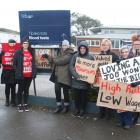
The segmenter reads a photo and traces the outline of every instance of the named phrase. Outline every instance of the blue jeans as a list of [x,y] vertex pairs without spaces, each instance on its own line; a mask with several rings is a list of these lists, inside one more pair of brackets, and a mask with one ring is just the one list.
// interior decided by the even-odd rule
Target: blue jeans
[[123,113],[119,113],[120,121],[122,126],[126,126],[127,125],[132,126],[133,122],[132,112],[121,112]]

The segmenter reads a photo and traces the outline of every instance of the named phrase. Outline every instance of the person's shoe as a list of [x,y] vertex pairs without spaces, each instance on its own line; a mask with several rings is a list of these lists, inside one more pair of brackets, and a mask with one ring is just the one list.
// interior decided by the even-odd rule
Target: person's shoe
[[78,116],[80,112],[78,109],[76,109],[73,114],[74,116]]
[[117,127],[123,127],[124,125],[120,123],[116,124]]
[[25,112],[29,112],[29,106],[26,104],[24,104],[23,107]]
[[69,109],[68,105],[67,107],[66,105],[61,112],[65,114],[66,113],[68,113]]
[[8,108],[9,104],[9,101],[6,101],[5,103],[5,107],[6,105]]
[[16,106],[16,103],[15,102],[11,102],[11,106],[14,107]]
[[80,117],[84,116],[85,112],[84,110],[81,110],[79,114],[79,116],[82,116]]
[[125,125],[123,128],[127,130],[131,128],[131,126],[129,125]]
[[62,107],[60,106],[58,106],[54,111],[53,113],[56,114],[61,112],[62,111]]
[[20,105],[22,104],[18,105],[18,112],[23,112],[24,110],[22,105]]

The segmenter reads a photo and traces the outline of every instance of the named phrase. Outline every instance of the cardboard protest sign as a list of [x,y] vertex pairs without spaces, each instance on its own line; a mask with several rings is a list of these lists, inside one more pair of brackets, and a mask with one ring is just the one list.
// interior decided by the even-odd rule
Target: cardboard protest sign
[[97,102],[97,106],[101,106],[110,108],[123,110],[132,111],[140,112],[140,86],[138,86],[134,88],[129,84],[122,83],[118,82],[113,82],[105,80],[102,80],[100,86],[100,90],[99,90]]
[[37,68],[50,69],[51,67],[49,62],[46,58],[42,58],[42,54],[48,54],[49,56],[53,53],[51,51],[53,50],[49,49],[35,49],[35,56],[36,64]]
[[95,60],[98,61],[98,67],[112,63],[112,55],[94,55]]
[[80,75],[80,79],[83,81],[85,81],[91,84],[95,83],[94,82],[95,77],[98,63],[92,60],[85,59],[81,58],[78,57],[76,60],[75,69],[76,67],[76,72]]
[[126,83],[131,83],[135,82],[140,81],[140,56],[138,57],[136,57],[129,59],[121,61],[120,64],[114,63],[106,65],[100,67],[100,71],[101,73],[102,79],[107,80],[112,80],[121,82]]
[[[99,67],[105,65],[112,63],[112,55],[94,55],[95,60],[98,61],[98,69]],[[101,79],[102,79],[101,76],[99,68],[98,70],[97,68],[97,70],[94,83],[93,86],[94,87],[99,87]]]
[[102,80],[101,75],[99,70],[96,71],[95,80],[92,86],[95,87],[99,87],[101,80]]

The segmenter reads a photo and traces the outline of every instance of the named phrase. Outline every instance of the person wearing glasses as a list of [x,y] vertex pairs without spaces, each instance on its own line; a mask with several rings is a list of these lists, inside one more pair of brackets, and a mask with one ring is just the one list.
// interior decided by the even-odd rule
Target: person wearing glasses
[[28,100],[29,90],[31,83],[32,79],[36,77],[36,72],[35,61],[33,51],[31,48],[29,41],[26,37],[25,39],[22,40],[21,45],[21,49],[15,52],[14,58],[14,62],[15,76],[16,79],[18,84],[18,94],[17,92],[18,98],[18,112],[29,111],[28,104]]
[[[131,58],[135,57],[140,56],[140,35],[136,34],[132,35],[132,47],[130,51],[129,55]],[[133,115],[133,124],[135,124],[133,125],[138,124],[138,121],[140,114],[139,112],[134,112]],[[136,87],[140,85],[140,81],[132,83],[131,82],[131,86],[135,88]]]

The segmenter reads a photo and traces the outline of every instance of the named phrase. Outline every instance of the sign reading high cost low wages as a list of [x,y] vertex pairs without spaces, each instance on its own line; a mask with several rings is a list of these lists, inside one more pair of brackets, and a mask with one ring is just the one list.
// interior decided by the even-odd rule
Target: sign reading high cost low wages
[[101,73],[102,79],[107,80],[112,80],[121,82],[126,83],[131,83],[135,82],[140,81],[140,56],[138,57],[136,57],[129,59],[121,61],[120,64],[114,63],[106,65],[100,67],[100,71]]
[[98,63],[92,60],[85,59],[81,58],[78,57],[76,61],[75,68],[76,68],[76,72],[80,75],[80,79],[83,81],[85,81],[91,84],[95,83],[94,82],[95,77]]
[[98,94],[97,105],[98,106],[102,106],[110,108],[124,110],[140,112],[140,86],[138,86],[134,88],[129,84],[128,84],[117,82],[113,81],[115,82],[104,80],[102,80],[100,85],[100,89]]

